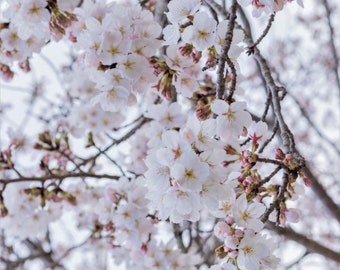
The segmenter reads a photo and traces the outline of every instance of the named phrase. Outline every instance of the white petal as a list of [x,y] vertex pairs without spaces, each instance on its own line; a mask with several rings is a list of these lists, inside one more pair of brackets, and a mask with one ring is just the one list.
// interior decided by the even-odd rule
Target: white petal
[[225,101],[218,99],[216,100],[211,104],[211,108],[212,112],[216,113],[216,114],[220,115],[228,111],[229,106]]

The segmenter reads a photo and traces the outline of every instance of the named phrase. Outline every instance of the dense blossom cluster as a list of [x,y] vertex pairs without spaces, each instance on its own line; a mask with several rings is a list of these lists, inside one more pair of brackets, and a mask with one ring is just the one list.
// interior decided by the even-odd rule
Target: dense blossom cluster
[[[77,1],[17,0],[3,2],[4,20],[0,28],[0,70],[5,79],[13,78],[12,68],[17,62],[28,69],[30,58],[49,42],[63,40],[73,46],[76,59],[64,71],[63,78],[68,89],[67,98],[69,109],[66,118],[58,120],[57,128],[41,134],[34,148],[43,153],[39,168],[34,172],[45,181],[2,185],[0,196],[0,227],[5,230],[6,236],[25,238],[46,233],[50,224],[58,222],[65,212],[73,212],[81,228],[89,229],[94,240],[105,239],[105,248],[111,252],[117,263],[129,262],[129,269],[197,269],[204,259],[194,253],[196,247],[183,252],[174,239],[166,242],[162,239],[162,227],[169,223],[176,227],[184,222],[218,221],[211,229],[220,242],[215,248],[221,263],[208,265],[209,269],[274,269],[279,261],[272,252],[274,248],[263,231],[267,219],[263,219],[272,202],[282,195],[276,209],[282,225],[287,221],[298,221],[297,211],[288,207],[284,201],[296,194],[295,184],[298,174],[290,175],[286,183],[267,184],[263,176],[269,171],[261,168],[265,162],[281,166],[291,172],[298,168],[294,157],[280,149],[262,152],[271,134],[266,122],[254,121],[238,88],[233,98],[215,98],[217,77],[211,71],[202,72],[205,66],[219,60],[230,28],[230,18],[218,22],[199,0],[182,1],[176,0],[170,1],[166,15],[168,23],[164,28],[154,20],[152,3],[149,11],[139,5],[100,1],[86,1],[77,7]],[[100,140],[114,130],[122,133],[128,122],[136,115],[145,122],[133,137],[126,138],[129,149],[128,155],[122,148],[116,153],[106,154],[107,159],[112,161],[110,154],[118,156],[112,170],[98,166],[97,162],[73,156],[71,142],[74,137],[87,139],[87,148],[105,149],[100,146],[109,140]],[[227,56],[240,77],[237,60],[244,48],[242,30],[234,28]],[[252,4],[255,13],[280,11],[287,1],[238,1],[242,5]],[[12,143],[0,156],[0,169],[13,170],[12,155],[20,144]],[[122,174],[111,182],[106,174],[107,185],[91,184],[95,171]],[[72,177],[79,184],[70,184],[63,177],[73,166],[78,172]],[[281,185],[289,186],[287,193],[278,194],[277,189]],[[228,89],[232,87],[230,72],[224,80]],[[112,145],[118,144],[114,134]]]

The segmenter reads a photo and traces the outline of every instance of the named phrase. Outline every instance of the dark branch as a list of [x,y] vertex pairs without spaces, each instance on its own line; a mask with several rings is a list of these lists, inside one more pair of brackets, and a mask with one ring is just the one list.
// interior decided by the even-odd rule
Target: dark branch
[[320,254],[328,258],[337,262],[340,262],[340,253],[337,252],[326,247],[311,239],[310,239],[304,235],[300,234],[289,228],[284,228],[276,226],[275,225],[274,223],[270,222],[268,223],[267,223],[265,228],[266,228],[273,231],[278,234],[283,236],[296,242],[304,246],[308,251]]

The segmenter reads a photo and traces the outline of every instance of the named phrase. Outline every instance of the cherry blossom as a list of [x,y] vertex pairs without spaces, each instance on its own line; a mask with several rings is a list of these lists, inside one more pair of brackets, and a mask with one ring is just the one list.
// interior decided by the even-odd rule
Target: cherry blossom
[[180,104],[179,104],[175,102],[174,103],[168,104],[169,105],[162,103],[164,104],[151,105],[148,110],[146,114],[146,116],[155,120],[163,126],[167,128],[172,128],[177,126],[181,126],[184,123],[185,119],[181,111],[182,110]]
[[211,105],[211,111],[217,114],[216,123],[216,127],[217,133],[222,139],[227,141],[233,137],[241,135],[244,127],[248,127],[251,122],[251,117],[249,113],[245,111],[247,105],[243,102],[235,102],[229,105],[225,101],[219,100],[215,100]]
[[173,165],[170,169],[170,174],[176,183],[180,185],[180,187],[187,190],[196,191],[200,191],[202,187],[202,183],[209,174],[209,168],[207,164],[199,161],[198,156],[184,153],[181,163],[177,163]]
[[242,194],[241,196],[236,199],[233,209],[233,215],[237,224],[246,228],[252,229],[257,232],[262,229],[264,224],[259,220],[259,218],[265,211],[265,207],[262,203],[254,202],[250,204],[247,203],[246,195]]
[[168,7],[169,11],[166,14],[168,19],[172,24],[185,22],[188,18],[188,17],[193,16],[200,6],[200,1],[198,0],[192,0],[186,1],[174,0],[169,3]]
[[259,237],[246,235],[241,241],[239,245],[238,244],[239,252],[237,258],[237,262],[240,267],[246,269],[255,270],[260,268],[260,259],[269,255],[269,250],[259,241]]
[[[53,73],[52,83],[43,91],[36,84],[26,92],[30,98],[8,103],[14,106],[28,105],[27,110],[20,108],[20,114],[24,114],[23,122],[12,126],[12,109],[2,105],[0,110],[8,134],[1,133],[0,166],[0,224],[4,248],[0,261],[0,268],[35,267],[35,259],[46,268],[62,268],[101,269],[103,262],[124,265],[129,269],[179,269],[245,270],[276,269],[279,264],[270,230],[263,229],[284,230],[285,223],[299,221],[302,215],[297,201],[304,191],[304,184],[315,180],[305,168],[306,164],[284,114],[286,103],[281,103],[290,92],[283,87],[285,81],[277,71],[282,63],[271,64],[263,39],[268,35],[274,15],[270,16],[268,26],[256,40],[258,32],[247,29],[248,16],[242,16],[243,7],[250,5],[254,16],[273,13],[284,9],[289,0],[240,0],[222,4],[198,0],[146,1],[6,0],[1,2],[0,43],[0,74],[6,81],[19,78],[23,72],[34,82],[41,77],[36,61],[43,61]],[[50,59],[45,56],[53,46],[65,49],[66,61],[57,54]],[[59,231],[66,232],[65,243],[59,243]],[[88,257],[90,261],[73,262],[77,256]],[[250,57],[260,67],[255,71],[249,62]],[[7,81],[3,88],[12,95],[10,85]],[[253,109],[259,104],[265,106],[264,111]],[[96,260],[105,253],[105,260]],[[316,130],[319,138],[324,134]],[[281,62],[286,54],[281,52]],[[335,148],[331,140],[327,144]],[[241,54],[246,51],[249,57]]]
[[215,37],[216,28],[217,24],[215,20],[210,17],[204,12],[199,12],[195,14],[193,21],[193,25],[186,28],[183,33],[182,36],[184,42],[193,44],[196,49],[200,51],[208,48],[213,45]]
[[162,219],[169,217],[171,221],[175,223],[179,223],[183,220],[197,221],[200,217],[199,211],[201,210],[201,206],[199,196],[197,193],[189,191],[185,191],[175,186],[168,189],[164,196],[163,201],[163,208],[161,213],[159,214]]

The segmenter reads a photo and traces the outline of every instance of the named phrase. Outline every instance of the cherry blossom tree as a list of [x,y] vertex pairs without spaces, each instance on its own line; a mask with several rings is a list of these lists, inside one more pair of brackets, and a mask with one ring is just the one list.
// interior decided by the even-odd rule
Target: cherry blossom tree
[[202,269],[220,270],[299,269],[340,269],[339,224],[340,220],[339,195],[339,119],[340,115],[339,34],[340,21],[337,15],[340,7],[338,1],[266,0],[168,0],[120,1],[92,0],[0,0],[0,35],[1,115],[0,152],[0,269]]

